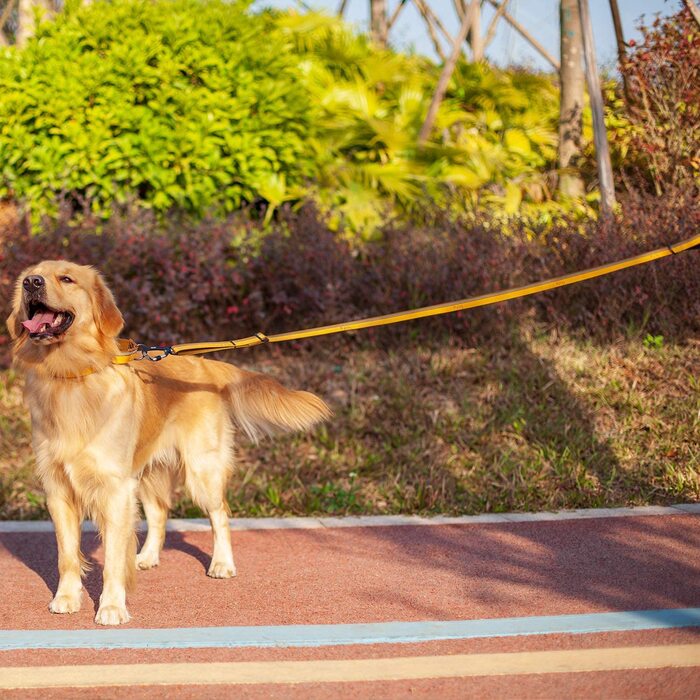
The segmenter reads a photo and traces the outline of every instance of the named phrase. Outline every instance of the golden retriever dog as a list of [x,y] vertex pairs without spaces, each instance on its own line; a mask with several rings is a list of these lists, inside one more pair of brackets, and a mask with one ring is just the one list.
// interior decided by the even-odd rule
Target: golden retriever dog
[[[23,271],[17,282],[12,311],[7,322],[13,341],[13,359],[26,376],[25,399],[30,411],[37,468],[55,527],[58,552],[59,584],[49,608],[52,613],[71,613],[80,610],[85,563],[80,550],[81,522],[85,516],[93,518],[103,539],[105,558],[102,589],[95,621],[103,626],[127,623],[126,591],[133,580],[136,567],[146,569],[157,566],[163,545],[172,489],[179,480],[183,481],[193,500],[209,515],[213,533],[213,553],[208,575],[217,579],[235,576],[225,490],[233,465],[235,433],[241,431],[253,439],[264,433],[307,429],[331,415],[327,405],[312,393],[288,390],[270,378],[225,363],[194,357],[169,356],[161,362],[139,361],[115,365],[111,359],[120,352],[116,341],[124,322],[111,293],[99,273],[92,268],[62,261],[45,261]],[[141,551],[136,555],[137,498],[141,502],[149,528]]]

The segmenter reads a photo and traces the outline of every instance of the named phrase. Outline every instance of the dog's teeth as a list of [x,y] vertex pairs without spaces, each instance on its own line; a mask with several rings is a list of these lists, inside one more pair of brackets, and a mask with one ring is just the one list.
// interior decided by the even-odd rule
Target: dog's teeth
[[61,323],[63,319],[63,315],[61,314],[56,314],[55,318],[51,324],[52,327],[57,327]]

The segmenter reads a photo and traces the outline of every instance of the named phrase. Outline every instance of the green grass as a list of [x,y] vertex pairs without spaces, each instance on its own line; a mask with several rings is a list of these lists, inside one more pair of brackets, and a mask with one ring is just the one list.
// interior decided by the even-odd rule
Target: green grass
[[[469,513],[669,503],[700,500],[700,344],[675,344],[638,338],[603,346],[537,330],[522,330],[498,343],[472,349],[434,345],[385,350],[333,346],[317,340],[302,353],[276,347],[242,351],[234,358],[239,364],[274,375],[288,385],[315,391],[331,403],[336,417],[310,435],[298,435],[239,446],[237,468],[227,493],[233,515],[245,516],[368,513]],[[31,475],[28,419],[20,405],[21,380],[8,370],[0,375],[2,453],[0,457],[0,518],[46,517],[40,488]],[[201,513],[182,497],[174,514],[192,517]]]

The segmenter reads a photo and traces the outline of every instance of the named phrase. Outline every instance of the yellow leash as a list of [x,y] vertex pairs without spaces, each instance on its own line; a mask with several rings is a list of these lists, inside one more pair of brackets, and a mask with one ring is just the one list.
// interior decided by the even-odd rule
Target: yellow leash
[[122,364],[141,359],[161,360],[169,355],[196,355],[219,351],[246,348],[268,343],[278,343],[386,325],[480,307],[527,296],[592,279],[625,269],[648,263],[695,248],[700,247],[700,234],[687,240],[620,261],[503,291],[490,293],[456,301],[400,312],[291,332],[268,335],[261,333],[234,340],[177,344],[172,346],[144,346],[129,340],[120,341],[122,354],[113,357],[114,364]]

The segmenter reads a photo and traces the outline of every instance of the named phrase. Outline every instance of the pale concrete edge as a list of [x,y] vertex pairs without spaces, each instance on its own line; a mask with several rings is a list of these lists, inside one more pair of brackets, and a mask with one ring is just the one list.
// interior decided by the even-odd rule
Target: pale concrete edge
[[[353,527],[379,527],[417,525],[472,525],[490,523],[539,522],[599,518],[604,518],[700,514],[700,502],[667,506],[646,506],[611,508],[566,510],[551,512],[525,513],[490,513],[477,515],[447,516],[385,515],[371,516],[262,518],[233,518],[229,521],[234,531],[292,529],[315,529]],[[53,524],[49,521],[0,521],[0,533],[53,532]],[[172,531],[208,531],[210,527],[208,519],[173,519],[168,521],[167,530]],[[95,531],[94,523],[84,522],[83,531]],[[138,528],[145,530],[145,522],[141,521]]]

